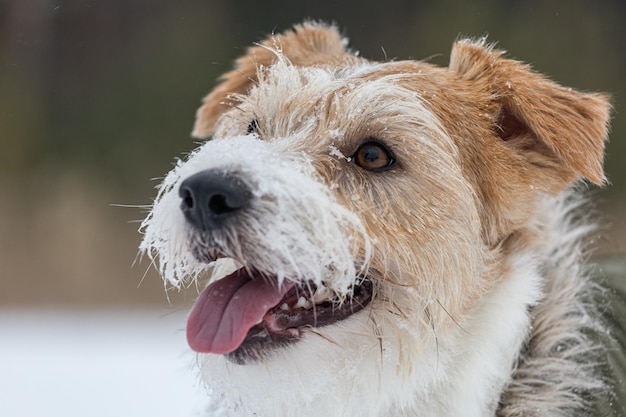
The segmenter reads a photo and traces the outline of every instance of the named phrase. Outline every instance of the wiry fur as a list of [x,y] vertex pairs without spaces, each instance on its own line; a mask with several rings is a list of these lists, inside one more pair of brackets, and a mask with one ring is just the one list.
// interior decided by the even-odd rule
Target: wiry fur
[[[596,231],[585,212],[588,205],[573,195],[564,195],[561,199],[545,201],[545,209],[549,214],[538,225],[539,248],[543,256],[541,267],[544,277],[544,294],[540,302],[531,309],[532,331],[527,339],[509,384],[501,398],[497,417],[531,416],[542,416],[553,417],[586,415],[590,400],[601,393],[600,389],[608,389],[599,371],[599,360],[606,351],[607,338],[597,337],[606,333],[600,320],[601,314],[596,304],[602,297],[604,291],[590,277],[591,271],[585,262],[588,255],[589,245],[584,242]],[[604,397],[606,401],[611,399],[610,390]]]
[[[326,187],[313,179],[311,161],[303,154],[283,149],[278,145],[260,141],[254,137],[244,136],[233,140],[221,140],[199,149],[169,173],[161,187],[157,203],[145,223],[144,239],[140,248],[151,256],[158,254],[159,270],[171,284],[178,286],[187,278],[193,278],[209,268],[208,264],[200,261],[189,250],[188,243],[191,239],[198,249],[206,253],[217,247],[227,255],[247,266],[254,267],[258,272],[277,275],[281,283],[286,277],[293,280],[308,279],[318,285],[332,277],[334,290],[345,295],[355,276],[363,272],[355,267],[355,259],[362,257],[358,265],[365,270],[370,253],[370,246],[365,230],[356,216],[337,203]],[[254,190],[256,204],[254,213],[245,218],[238,230],[210,235],[190,234],[181,222],[180,216],[168,215],[181,204],[176,189],[186,177],[207,167],[218,168],[235,173]],[[343,238],[348,232],[352,233],[356,242]],[[362,256],[356,248],[362,248]]]
[[[219,355],[203,355],[198,359],[212,402],[209,416],[432,416],[499,417],[584,415],[584,396],[602,386],[588,358],[599,349],[584,332],[597,325],[587,302],[591,291],[583,265],[581,242],[589,226],[574,219],[570,186],[584,177],[599,184],[603,181],[602,160],[609,110],[606,97],[563,88],[480,41],[462,41],[455,44],[449,69],[413,61],[374,63],[353,55],[335,29],[316,24],[306,24],[251,48],[208,97],[198,113],[194,135],[212,138],[166,176],[153,209],[142,226],[145,234],[141,249],[155,259],[165,278],[175,285],[212,268],[212,282],[224,277],[233,264],[302,284],[324,286],[349,301],[349,290],[363,275],[374,281],[374,297],[365,309],[329,326],[300,328],[299,340],[243,365],[236,365]],[[254,196],[248,208],[225,228],[200,232],[187,224],[179,208],[178,188],[184,179],[204,169],[216,169],[247,184]],[[356,165],[354,155],[361,144],[373,140],[385,143],[397,162],[391,169],[373,173]],[[218,255],[230,258],[213,266],[203,262]]]

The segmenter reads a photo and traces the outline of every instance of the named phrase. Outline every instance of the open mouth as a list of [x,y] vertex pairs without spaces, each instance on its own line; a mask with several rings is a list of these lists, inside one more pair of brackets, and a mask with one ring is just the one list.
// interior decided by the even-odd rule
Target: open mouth
[[203,290],[194,304],[187,323],[187,337],[189,345],[197,352],[208,353],[225,354],[237,363],[246,363],[246,357],[260,357],[259,352],[269,349],[288,345],[298,340],[301,336],[303,329],[325,326],[347,318],[367,306],[372,298],[373,285],[371,280],[366,278],[358,278],[345,298],[338,298],[332,290],[309,283],[299,284],[286,280],[279,286],[276,277],[268,277],[242,268],[212,283]]

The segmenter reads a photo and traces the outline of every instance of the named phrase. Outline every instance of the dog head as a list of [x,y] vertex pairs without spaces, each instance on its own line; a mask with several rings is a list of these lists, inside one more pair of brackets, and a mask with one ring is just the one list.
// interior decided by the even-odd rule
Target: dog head
[[[288,369],[292,364],[320,384],[307,383],[307,399],[358,387],[365,395],[377,395],[380,410],[394,402],[406,404],[418,389],[427,392],[446,376],[444,352],[457,350],[467,324],[510,268],[507,255],[528,240],[539,201],[547,195],[557,195],[581,178],[603,184],[602,160],[609,108],[605,96],[564,89],[481,41],[461,40],[454,45],[448,69],[417,61],[371,62],[348,50],[346,42],[333,27],[308,23],[251,47],[202,103],[192,135],[208,140],[166,176],[152,211],[144,223],[142,249],[155,258],[164,277],[176,286],[210,272],[210,283],[199,296],[188,320],[187,335],[191,347],[207,356],[216,384],[239,394],[239,408],[257,387],[244,381],[258,377],[293,384]],[[224,358],[243,366],[245,374],[226,366]],[[378,375],[377,382],[359,380],[363,375]]]

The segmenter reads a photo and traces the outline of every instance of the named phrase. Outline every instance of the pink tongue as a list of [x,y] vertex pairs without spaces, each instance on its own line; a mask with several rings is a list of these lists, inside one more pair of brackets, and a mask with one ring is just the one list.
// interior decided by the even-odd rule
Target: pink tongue
[[274,283],[260,277],[252,279],[247,273],[243,268],[211,284],[203,290],[194,304],[187,322],[187,339],[191,348],[197,352],[223,354],[234,351],[242,343],[251,327],[261,320],[270,308],[274,307],[295,284],[290,282],[284,282],[280,288]]

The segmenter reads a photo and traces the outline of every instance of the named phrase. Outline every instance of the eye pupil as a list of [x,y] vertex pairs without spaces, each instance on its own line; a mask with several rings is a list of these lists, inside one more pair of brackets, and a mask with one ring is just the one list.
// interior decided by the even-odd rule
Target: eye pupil
[[373,146],[368,146],[363,149],[361,153],[362,155],[362,159],[366,162],[371,164],[374,163],[382,157],[380,148]]
[[375,172],[385,170],[393,165],[395,161],[391,153],[385,145],[376,141],[367,141],[359,147],[353,156],[354,163],[360,167],[367,170]]

